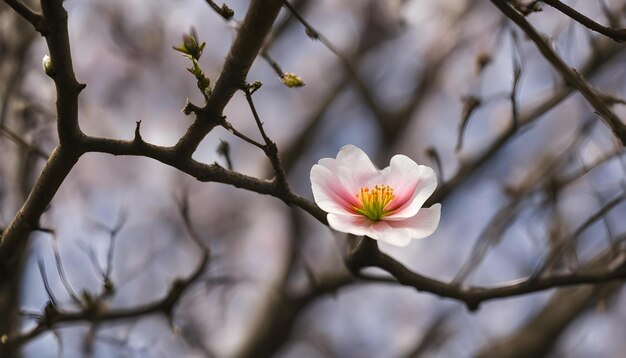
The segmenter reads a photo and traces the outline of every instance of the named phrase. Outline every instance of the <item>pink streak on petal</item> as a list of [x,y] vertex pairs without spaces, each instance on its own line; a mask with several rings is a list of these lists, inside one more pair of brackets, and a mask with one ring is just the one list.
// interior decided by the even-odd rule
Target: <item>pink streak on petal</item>
[[336,213],[348,215],[357,215],[353,213],[353,207],[359,205],[355,197],[345,189],[334,172],[322,165],[314,165],[311,170],[311,178],[312,190],[315,201],[325,212]]
[[386,210],[391,211],[395,211],[404,206],[408,204],[413,198],[415,194],[418,182],[413,185],[401,187],[400,190],[392,187],[394,190],[394,199],[387,205]]
[[387,218],[390,220],[399,220],[409,218],[415,215],[426,201],[432,194],[436,188],[437,184],[436,173],[429,167],[415,164],[412,168],[402,168],[394,167],[394,159],[400,156],[394,156],[389,172],[385,174],[397,181],[404,173],[407,182],[397,184],[399,189],[394,188],[394,194],[397,189],[396,198],[388,205],[387,210],[394,210]]

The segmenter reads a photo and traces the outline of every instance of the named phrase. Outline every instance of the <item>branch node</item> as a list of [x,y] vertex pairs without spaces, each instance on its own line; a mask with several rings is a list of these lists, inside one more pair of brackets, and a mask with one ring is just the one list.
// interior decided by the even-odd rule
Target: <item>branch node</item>
[[201,110],[201,108],[195,105],[187,98],[186,103],[187,104],[183,107],[182,112],[186,115],[191,115],[189,114],[194,113],[197,115]]
[[344,261],[347,267],[353,275],[358,275],[360,269],[370,265],[369,262],[371,258],[376,256],[378,252],[378,247],[375,240],[362,236],[358,237],[348,233],[347,240],[348,243],[344,257]]
[[134,143],[140,144],[138,143],[143,143],[143,140],[141,134],[140,135],[141,120],[137,121],[136,122],[136,126],[134,134]]

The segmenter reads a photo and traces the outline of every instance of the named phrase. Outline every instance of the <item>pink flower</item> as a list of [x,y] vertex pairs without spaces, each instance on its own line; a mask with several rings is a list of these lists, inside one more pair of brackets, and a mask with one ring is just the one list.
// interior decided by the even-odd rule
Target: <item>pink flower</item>
[[396,155],[390,160],[390,165],[382,170],[378,170],[362,150],[352,145],[348,145],[341,148],[335,159],[323,158],[312,168],[310,173],[314,198],[318,206],[328,213],[327,218],[330,227],[336,230],[359,236],[365,236],[397,246],[407,246],[412,239],[420,239],[431,235],[437,227],[440,219],[441,205],[435,204],[429,208],[421,207],[436,189],[437,181],[435,173],[430,167],[419,165],[405,155]]

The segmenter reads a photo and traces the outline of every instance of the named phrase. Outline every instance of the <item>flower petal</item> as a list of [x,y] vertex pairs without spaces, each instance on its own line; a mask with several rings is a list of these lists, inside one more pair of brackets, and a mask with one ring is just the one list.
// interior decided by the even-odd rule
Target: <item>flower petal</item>
[[353,145],[346,145],[340,149],[335,162],[336,173],[346,189],[354,195],[359,192],[361,188],[370,186],[373,179],[380,176],[379,172],[373,164],[365,152]]
[[367,236],[373,239],[388,243],[395,246],[403,247],[408,245],[411,240],[411,237],[406,235],[406,230],[399,230],[391,226],[389,222],[383,221],[373,222],[366,218],[361,216],[354,217],[332,214],[328,214],[327,218],[329,223],[330,227],[338,231],[344,232],[359,236]]
[[348,233],[359,236],[368,236],[371,232],[370,225],[371,227],[372,222],[368,219],[363,216],[350,216],[332,213],[329,213],[327,216],[328,223],[331,228],[337,231]]
[[[317,164],[312,167],[310,174],[312,191],[315,201],[320,208],[326,212],[347,215],[357,215],[352,212],[352,208],[358,204],[355,197],[349,192],[345,188],[335,173],[327,167],[320,164]],[[328,165],[328,162],[323,163]]]
[[437,185],[436,175],[433,169],[427,166],[419,165],[405,155],[396,155],[391,159],[390,166],[383,170],[383,174],[387,185],[393,186],[395,198],[389,204],[386,209],[394,212],[387,217],[390,220],[400,220],[412,217],[418,212],[424,203],[432,194],[435,190]]
[[367,236],[373,239],[396,246],[403,247],[408,245],[411,240],[424,238],[432,234],[436,229],[440,220],[441,208],[441,204],[435,204],[429,208],[423,208],[413,217],[403,220],[373,222],[366,218],[361,216],[351,216],[329,213],[327,217],[330,227],[338,231],[349,233],[359,236]]
[[441,214],[441,204],[437,203],[428,208],[421,208],[415,216],[402,220],[386,221],[395,232],[411,239],[421,239],[431,235],[436,229],[439,223]]
[[403,232],[392,227],[389,222],[385,221],[381,221],[374,223],[371,227],[371,232],[367,235],[373,239],[383,242],[396,246],[403,247],[407,246],[411,242],[411,237],[404,234]]
[[319,160],[317,164],[327,168],[333,172],[336,172],[336,168],[335,163],[336,159],[332,158],[323,158]]

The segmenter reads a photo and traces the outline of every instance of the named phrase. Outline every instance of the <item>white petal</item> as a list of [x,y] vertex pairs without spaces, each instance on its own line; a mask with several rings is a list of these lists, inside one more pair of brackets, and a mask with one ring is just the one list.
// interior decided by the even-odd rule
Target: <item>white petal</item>
[[404,220],[388,221],[387,222],[395,232],[411,239],[421,239],[431,235],[436,229],[439,223],[441,214],[441,204],[437,203],[429,208],[421,208],[415,216]]
[[311,169],[310,175],[312,191],[315,201],[320,208],[327,212],[348,215],[355,215],[351,209],[357,204],[355,199],[350,192],[347,191],[335,173],[324,166],[315,164]]
[[397,155],[392,158],[390,166],[383,171],[388,185],[392,186],[396,199],[389,204],[388,208],[395,211],[387,217],[390,220],[400,220],[412,217],[416,214],[435,190],[437,186],[437,180],[436,175],[433,169],[427,166],[417,164],[408,157],[401,155]]
[[405,220],[393,221],[384,221],[372,222],[368,219],[362,216],[349,216],[338,214],[329,213],[327,217],[330,227],[335,230],[348,233],[359,236],[367,236],[373,239],[396,246],[405,247],[414,239],[421,239],[431,235],[436,229],[440,220],[441,208],[441,204],[435,204],[429,208],[423,208],[413,217]]
[[333,172],[336,172],[335,161],[337,160],[333,158],[323,158],[318,161],[318,164],[322,166],[327,168]]
[[366,154],[360,149],[353,145],[346,145],[340,149],[336,159],[335,164],[338,176],[348,191],[354,194],[358,193],[361,188],[370,186],[373,179],[379,177],[379,172]]
[[371,230],[368,236],[376,240],[400,247],[404,247],[408,245],[411,241],[411,237],[407,236],[404,230],[398,230],[392,227],[389,222],[384,221],[380,221],[371,226]]
[[372,224],[371,221],[363,216],[350,216],[338,214],[330,213],[326,216],[330,227],[338,231],[352,234],[358,236],[367,236],[371,233],[370,226]]

